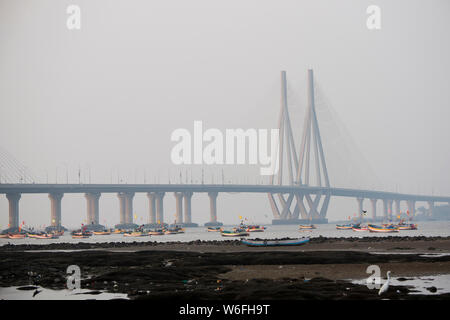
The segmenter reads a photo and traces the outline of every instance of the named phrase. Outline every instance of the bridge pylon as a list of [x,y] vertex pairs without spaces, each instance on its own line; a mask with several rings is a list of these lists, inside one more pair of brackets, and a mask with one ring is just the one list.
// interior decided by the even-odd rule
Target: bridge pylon
[[[308,102],[299,152],[297,157],[296,145],[293,134],[288,107],[286,76],[286,71],[281,71],[281,106],[278,126],[279,132],[278,164],[280,169],[277,174],[272,176],[270,183],[282,185],[286,174],[289,185],[300,185],[326,187],[330,187],[329,179],[315,107],[313,70],[309,69],[308,74]],[[303,192],[283,194],[268,194],[269,199],[274,217],[273,224],[298,223],[327,223],[326,214],[331,196],[327,191],[311,193]],[[287,173],[283,172],[286,161]]]

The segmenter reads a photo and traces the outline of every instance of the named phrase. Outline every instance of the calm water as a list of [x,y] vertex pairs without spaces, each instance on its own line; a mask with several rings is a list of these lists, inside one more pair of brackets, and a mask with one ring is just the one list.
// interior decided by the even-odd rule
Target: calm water
[[[326,237],[364,237],[368,236],[372,237],[405,236],[424,236],[428,237],[441,236],[445,237],[450,236],[450,221],[428,221],[426,222],[418,222],[418,230],[403,230],[396,233],[372,233],[368,231],[364,232],[356,232],[352,230],[336,230],[335,224],[317,225],[315,230],[299,231],[297,225],[266,225],[267,229],[263,232],[250,233],[249,239],[256,238],[264,238],[268,239],[289,237],[290,238],[295,238],[307,236],[312,238],[321,236]],[[58,243],[62,242],[69,243],[75,243],[84,242],[88,243],[105,242],[129,242],[150,241],[165,242],[176,241],[187,242],[197,240],[222,240],[237,239],[223,237],[217,232],[207,232],[205,227],[198,227],[194,228],[186,228],[185,233],[181,234],[156,236],[134,237],[125,237],[120,234],[101,236],[94,235],[86,239],[72,239],[69,231],[58,239],[36,239],[32,238],[18,239],[0,239],[0,246],[7,244],[39,244]],[[224,226],[224,229],[230,229],[234,226]]]

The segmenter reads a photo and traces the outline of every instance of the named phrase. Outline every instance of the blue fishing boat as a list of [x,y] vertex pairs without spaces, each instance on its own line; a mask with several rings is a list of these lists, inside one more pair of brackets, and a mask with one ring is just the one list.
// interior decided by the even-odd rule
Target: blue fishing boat
[[311,240],[308,238],[302,238],[300,239],[276,240],[248,240],[242,239],[240,242],[249,246],[291,246],[302,245],[307,243]]

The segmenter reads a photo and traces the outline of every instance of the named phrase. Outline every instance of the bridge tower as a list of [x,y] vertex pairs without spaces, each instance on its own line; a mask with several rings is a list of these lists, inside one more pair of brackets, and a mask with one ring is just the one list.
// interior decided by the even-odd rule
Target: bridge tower
[[[330,183],[321,138],[315,106],[314,85],[313,70],[309,69],[308,74],[308,102],[298,157],[292,130],[288,107],[286,77],[286,71],[281,71],[281,107],[278,127],[279,131],[278,163],[279,167],[278,174],[271,176],[271,184],[283,185],[283,177],[284,162],[287,162],[287,176],[289,185],[296,185],[325,187],[330,188]],[[312,191],[310,192],[302,192],[282,194],[268,194],[274,217],[273,224],[298,223],[326,223],[326,214],[331,196],[329,192]]]

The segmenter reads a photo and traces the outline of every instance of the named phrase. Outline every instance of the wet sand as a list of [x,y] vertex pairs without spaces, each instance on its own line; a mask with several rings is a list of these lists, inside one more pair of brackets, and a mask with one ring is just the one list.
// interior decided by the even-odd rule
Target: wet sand
[[[80,266],[82,275],[81,288],[126,293],[133,299],[253,299],[378,299],[382,298],[397,299],[450,299],[450,294],[432,295],[410,295],[410,288],[402,286],[391,286],[389,292],[381,297],[376,290],[371,290],[364,286],[350,283],[344,279],[361,279],[369,277],[366,270],[369,265],[379,265],[383,273],[390,269],[394,277],[407,277],[425,275],[450,274],[450,252],[450,238],[401,237],[369,238],[319,238],[312,239],[311,243],[297,247],[255,248],[244,246],[238,240],[180,243],[158,243],[154,242],[32,245],[8,245],[0,247],[0,287],[21,286],[33,283],[47,288],[62,289],[66,287],[66,268],[73,264]],[[40,252],[35,250],[77,250],[72,252]],[[29,276],[30,271],[36,275]]]

